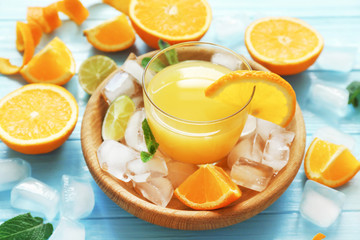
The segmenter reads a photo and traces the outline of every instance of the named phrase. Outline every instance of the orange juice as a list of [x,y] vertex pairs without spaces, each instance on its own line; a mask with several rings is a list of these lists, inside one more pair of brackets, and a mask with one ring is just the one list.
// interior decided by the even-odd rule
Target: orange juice
[[[197,60],[190,60],[168,66],[153,76],[146,88],[149,99],[145,98],[145,107],[149,124],[161,150],[175,160],[198,164],[215,162],[225,157],[236,143],[240,135],[247,118],[247,109],[243,109],[239,114],[239,107],[229,105],[206,97],[204,91],[208,86],[222,76],[231,71],[228,68],[209,62]],[[152,103],[148,100],[151,99]]]

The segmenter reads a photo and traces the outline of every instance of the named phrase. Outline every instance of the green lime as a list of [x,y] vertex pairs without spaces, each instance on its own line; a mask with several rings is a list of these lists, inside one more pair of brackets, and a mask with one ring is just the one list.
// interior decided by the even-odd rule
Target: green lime
[[136,108],[134,103],[127,95],[122,95],[117,98],[112,102],[107,111],[103,122],[102,129],[102,136],[105,141],[109,139],[118,141],[122,139],[124,135],[127,125],[129,119],[134,112]]
[[96,55],[98,56],[93,56],[85,60],[81,65],[79,70],[78,77],[80,85],[87,93],[92,94],[104,79],[110,74],[117,69],[117,65],[113,60],[108,57],[100,55]]

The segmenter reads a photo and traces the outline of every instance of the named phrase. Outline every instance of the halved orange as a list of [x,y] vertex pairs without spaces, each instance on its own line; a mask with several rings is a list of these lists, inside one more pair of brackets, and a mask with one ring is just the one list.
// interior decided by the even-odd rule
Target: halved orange
[[65,14],[71,19],[79,25],[86,20],[89,15],[89,12],[83,5],[79,0],[63,0],[57,2],[57,9]]
[[130,47],[134,44],[135,40],[135,33],[128,20],[124,14],[109,20],[93,28],[85,30],[83,32],[89,42],[96,48],[102,51],[109,52],[114,52],[124,50]]
[[256,90],[250,105],[250,114],[256,117],[272,122],[285,128],[293,118],[296,108],[296,96],[295,92],[289,83],[277,74],[269,72],[240,70],[238,71],[230,72],[219,79],[209,86],[205,91],[205,95],[207,96],[229,104],[238,106],[239,109],[245,105],[250,98],[254,86],[256,86]]
[[189,207],[198,210],[211,210],[220,208],[228,205],[241,197],[241,192],[239,188],[230,178],[222,168],[209,164],[201,165],[200,168],[187,178],[179,187],[175,189],[174,193],[179,200]]
[[180,43],[180,42],[200,40],[207,31],[210,25],[212,16],[210,6],[206,0],[166,0],[162,1],[156,0],[131,0],[129,8],[129,16],[136,32],[142,39],[146,43],[151,47],[157,49],[158,47],[158,40],[161,39],[171,44]]
[[316,137],[312,142],[307,151],[305,157],[304,164],[306,176],[310,179],[331,187],[337,187],[342,185],[348,182],[351,178],[355,176],[360,169],[360,163],[345,146],[341,145],[337,145],[320,139]]
[[324,44],[323,39],[319,33],[312,27],[308,24],[300,19],[288,17],[265,17],[255,21],[248,26],[245,33],[245,44],[252,58],[270,70],[280,75],[290,75],[302,72],[313,64],[323,49]]
[[0,139],[8,146],[16,151],[27,154],[38,154],[50,152],[63,144],[70,135],[76,125],[78,114],[78,108],[75,98],[65,88],[52,84],[41,84],[29,84],[22,87],[9,94],[0,100]]
[[68,82],[72,77],[75,73],[75,62],[72,55],[70,51],[62,41],[56,36],[52,41],[48,43],[45,47],[32,58],[29,63],[22,68],[20,72],[23,77],[30,83],[42,82],[55,84],[62,85]]

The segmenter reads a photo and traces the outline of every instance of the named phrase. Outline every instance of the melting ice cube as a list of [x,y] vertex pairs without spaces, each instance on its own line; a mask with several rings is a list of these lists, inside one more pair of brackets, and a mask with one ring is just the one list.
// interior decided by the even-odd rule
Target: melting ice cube
[[254,117],[250,115],[248,115],[248,117],[243,130],[242,129],[241,137],[243,138],[249,136],[253,133],[255,132],[257,124],[257,119]]
[[64,218],[61,218],[57,226],[49,240],[85,240],[85,228],[81,223]]
[[352,70],[353,67],[358,53],[358,49],[355,47],[328,46],[325,46],[322,52],[316,62],[316,65],[320,68],[325,70],[334,71],[348,72]]
[[283,129],[282,127],[274,123],[270,122],[269,121],[257,118],[256,132],[261,136],[264,141],[266,141],[269,137],[271,131],[275,129]]
[[160,177],[156,178],[151,178],[146,182],[134,183],[135,187],[145,198],[159,206],[166,207],[170,201],[172,197],[174,189],[171,183],[167,178],[163,177]]
[[144,68],[140,65],[138,64],[136,60],[126,60],[123,65],[122,67],[124,70],[126,72],[133,76],[136,80],[138,84],[142,86],[142,77],[144,72]]
[[122,70],[120,70],[111,77],[113,78],[110,79],[102,90],[102,94],[109,104],[113,101],[118,97],[122,95],[126,95],[130,97],[131,97],[137,92],[140,87],[135,81],[136,81],[134,77],[133,77],[128,73]]
[[227,163],[228,163],[228,167],[231,168],[235,162],[241,158],[241,157],[249,159],[256,162],[261,162],[262,157],[263,153],[262,154],[265,145],[264,141],[260,135],[259,134],[255,134],[246,138],[240,140],[240,141],[231,151],[228,156]]
[[62,181],[63,185],[62,186],[61,199],[60,210],[61,216],[63,216],[74,220],[86,217],[90,215],[94,207],[95,203],[94,193],[90,183],[82,178],[65,175],[62,175]]
[[56,190],[42,182],[33,178],[26,178],[21,182],[14,187],[11,192],[11,207],[42,213],[50,222],[54,219],[58,212],[59,208],[59,202],[60,198],[59,194]]
[[177,188],[180,184],[184,182],[187,177],[188,177],[198,169],[198,167],[194,164],[185,163],[176,161],[169,161],[168,163],[167,161],[168,173],[168,178],[171,182],[174,188]]
[[127,125],[125,132],[125,140],[127,144],[127,145],[140,152],[143,151],[147,151],[146,143],[145,142],[144,135],[142,127],[142,123],[146,116],[144,109],[135,112],[130,118]]
[[240,158],[232,167],[230,175],[233,181],[237,184],[244,187],[260,192],[264,190],[268,185],[272,177],[273,173],[273,169],[266,165],[246,159],[247,158]]
[[127,163],[138,158],[139,158],[140,154],[134,150],[120,143],[113,140],[105,140],[98,149],[97,153],[98,159],[100,166],[103,170],[108,172],[117,178],[125,182],[129,182],[131,180],[126,173],[127,171]]
[[263,154],[262,163],[269,166],[273,168],[275,174],[279,172],[287,163],[289,159],[290,153],[290,146],[295,136],[294,132],[287,131],[283,129],[273,129],[270,133],[268,140],[266,142]]
[[325,127],[318,129],[313,135],[314,138],[317,137],[323,140],[331,142],[335,144],[342,145],[343,145],[350,149],[350,150],[354,150],[355,146],[356,143],[354,138],[350,135],[341,132],[334,128],[330,127]]
[[28,177],[30,177],[31,173],[31,167],[29,163],[21,159],[17,158],[10,158],[8,159],[1,159],[0,162],[0,191],[10,190],[12,188],[18,183],[22,180]]
[[245,69],[245,67],[240,59],[232,55],[225,53],[220,53],[220,52],[212,55],[211,60],[212,63],[223,66],[233,71],[243,69]]
[[341,192],[318,183],[311,180],[308,180],[305,185],[301,203],[300,206],[300,210],[301,214],[304,218],[321,227],[328,227],[334,223],[340,214],[345,200],[345,195]]

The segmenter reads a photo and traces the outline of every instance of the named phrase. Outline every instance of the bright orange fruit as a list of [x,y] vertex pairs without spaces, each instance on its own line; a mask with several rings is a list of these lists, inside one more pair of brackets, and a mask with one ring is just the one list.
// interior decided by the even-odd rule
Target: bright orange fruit
[[267,120],[284,127],[288,125],[294,116],[296,108],[296,96],[295,92],[289,83],[278,75],[274,73],[268,72],[256,71],[238,70],[225,75],[209,86],[205,91],[205,96],[217,99],[228,104],[239,106],[239,109],[247,104],[247,102],[250,98],[254,86],[256,86],[255,93],[250,104],[250,114],[256,117]]
[[70,135],[76,125],[78,114],[78,108],[75,98],[65,88],[52,84],[41,84],[29,84],[22,87],[9,94],[0,100],[0,139],[8,146],[16,151],[27,154],[40,154],[49,152],[57,148],[63,144]]
[[201,165],[200,168],[187,178],[179,187],[175,189],[174,193],[179,200],[189,207],[198,210],[211,210],[220,208],[228,205],[241,197],[241,192],[239,188],[230,178],[222,168],[209,164]]
[[305,70],[313,64],[323,49],[324,43],[322,37],[315,29],[305,22],[297,18],[283,17],[265,17],[257,20],[250,24],[246,30],[245,35],[245,44],[252,58],[270,70],[280,75],[290,75],[299,73]]
[[61,26],[61,21],[58,15],[57,7],[56,4],[52,4],[46,7],[28,7],[27,14],[27,20],[28,22],[32,22],[37,24],[41,27],[42,31],[46,33],[50,33],[60,26]]
[[66,46],[59,38],[55,37],[55,38],[31,59],[29,63],[22,68],[20,72],[23,77],[30,83],[42,82],[51,83],[55,84],[62,85],[68,82],[72,77],[75,73],[75,62],[70,51]]
[[129,9],[130,1],[132,0],[102,0],[103,2],[103,3],[107,4],[120,11],[127,15],[129,15]]
[[325,238],[326,236],[325,235],[321,233],[317,233],[313,238],[312,240],[321,240]]
[[355,176],[360,169],[360,163],[351,153],[346,147],[342,145],[338,145],[322,140],[318,138],[315,138],[309,147],[306,153],[304,163],[305,171],[306,175],[309,179],[313,180],[330,187],[337,187],[342,185],[348,182],[351,178]]
[[135,40],[135,33],[126,17],[127,16],[123,14],[119,16],[109,20],[95,27],[90,29],[84,30],[84,34],[89,42],[96,48],[102,51],[109,52],[114,52],[124,50],[130,47],[134,44]]
[[57,2],[57,9],[65,14],[71,19],[79,25],[86,20],[89,15],[89,12],[83,5],[79,0],[63,0]]
[[171,44],[180,43],[180,42],[200,40],[207,31],[210,25],[212,16],[210,6],[206,0],[166,0],[162,1],[156,0],[131,0],[129,8],[129,16],[136,32],[142,39],[146,43],[153,48],[158,48],[158,40],[161,39]]

